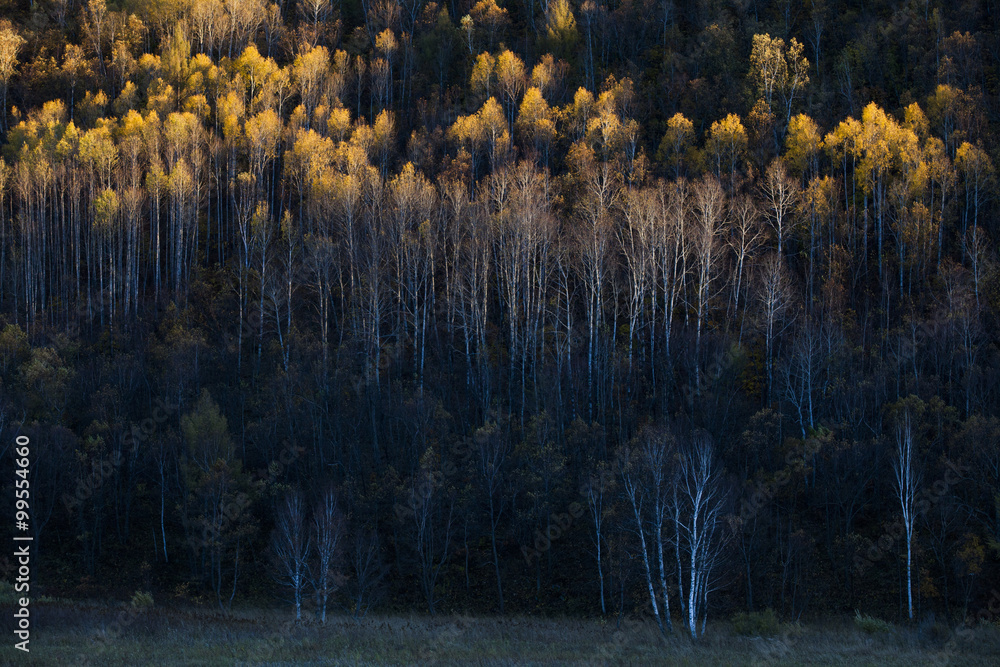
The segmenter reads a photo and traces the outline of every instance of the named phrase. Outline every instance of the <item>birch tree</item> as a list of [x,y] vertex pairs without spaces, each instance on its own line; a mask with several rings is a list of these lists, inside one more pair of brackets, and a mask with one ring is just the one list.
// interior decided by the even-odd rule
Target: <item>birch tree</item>
[[345,521],[336,492],[332,488],[327,488],[313,510],[312,523],[312,538],[315,544],[316,559],[311,578],[316,597],[318,616],[323,624],[326,620],[327,605],[330,597],[341,585],[342,576],[338,570],[346,530]]
[[906,541],[906,589],[908,617],[912,622],[914,616],[912,573],[912,555],[914,527],[917,513],[917,493],[921,475],[915,449],[915,421],[920,405],[919,401],[907,400],[901,407],[896,419],[895,430],[895,447],[893,452],[892,465],[894,476],[896,497],[900,506]]
[[[650,546],[647,541],[647,514],[650,503],[650,490],[643,472],[644,463],[642,453],[626,447],[619,452],[617,460],[618,474],[622,483],[622,489],[632,521],[633,528],[632,532],[638,537],[641,562],[647,590],[654,617],[661,634],[666,635],[670,621],[668,607],[661,612],[659,600],[654,584],[654,571],[651,559]],[[666,624],[663,622],[666,615]]]
[[694,186],[694,223],[691,230],[691,238],[694,290],[691,306],[695,310],[696,324],[696,331],[694,357],[695,379],[695,387],[700,388],[700,361],[701,341],[710,303],[717,293],[715,286],[722,264],[723,252],[721,245],[721,239],[726,229],[726,205],[724,192],[717,179],[707,175]]
[[309,580],[309,572],[308,561],[312,547],[312,542],[306,522],[306,504],[301,492],[290,492],[280,503],[277,514],[275,532],[271,542],[276,568],[275,578],[282,585],[291,591],[296,615],[296,622],[301,621],[302,600]]
[[791,292],[791,285],[784,259],[774,251],[764,257],[758,272],[757,301],[759,305],[759,312],[765,340],[765,369],[767,384],[766,391],[769,396],[773,386],[773,370],[774,348],[777,337],[787,326],[784,316],[789,307]]
[[704,634],[708,613],[708,596],[718,585],[715,572],[722,560],[727,539],[723,519],[728,506],[729,494],[725,484],[722,469],[716,458],[710,436],[704,432],[697,432],[682,446],[678,460],[678,475],[674,498],[674,516],[678,553],[682,555],[687,571],[686,601],[686,626],[693,640]]
[[628,378],[631,386],[633,363],[633,345],[639,334],[639,325],[647,300],[648,292],[655,283],[654,237],[657,224],[658,210],[655,192],[649,189],[636,189],[625,192],[622,208],[624,224],[618,228],[618,240],[625,262],[626,276],[628,288],[627,305],[629,330],[628,341]]
[[789,232],[790,223],[789,218],[798,195],[797,189],[794,182],[789,176],[783,162],[778,158],[771,162],[763,179],[762,190],[767,207],[768,219],[775,233],[779,255],[783,253],[784,241]]

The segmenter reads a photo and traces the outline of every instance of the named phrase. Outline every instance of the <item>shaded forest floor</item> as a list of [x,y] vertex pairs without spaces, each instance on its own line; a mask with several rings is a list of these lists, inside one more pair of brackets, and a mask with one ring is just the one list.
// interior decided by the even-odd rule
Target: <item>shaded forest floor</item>
[[418,616],[370,616],[360,621],[334,614],[326,623],[289,624],[287,612],[242,610],[227,614],[211,611],[115,606],[54,601],[34,603],[30,655],[13,648],[10,631],[0,651],[0,665],[397,665],[420,664],[457,665],[903,665],[1000,665],[1000,629],[992,625],[960,634],[939,624],[908,627],[894,626],[871,634],[855,626],[851,619],[837,619],[818,624],[783,624],[768,636],[742,635],[725,619],[710,623],[704,639],[693,643],[678,631],[663,641],[651,622],[627,621],[617,630],[613,621],[568,619],[471,617],[444,615],[433,618]]

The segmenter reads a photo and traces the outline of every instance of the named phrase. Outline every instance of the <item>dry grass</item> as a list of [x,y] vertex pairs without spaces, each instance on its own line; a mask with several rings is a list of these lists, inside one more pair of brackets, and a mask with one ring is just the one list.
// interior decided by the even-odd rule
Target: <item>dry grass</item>
[[704,639],[694,643],[677,631],[664,641],[651,623],[629,622],[617,631],[614,623],[597,620],[442,616],[435,618],[416,616],[371,617],[361,621],[333,616],[326,624],[290,624],[287,613],[272,611],[240,611],[230,614],[201,610],[122,607],[54,601],[35,606],[30,656],[14,649],[10,639],[0,649],[0,663],[24,665],[397,665],[422,664],[455,665],[724,665],[1000,665],[1000,633],[995,627],[982,628],[970,640],[946,632],[894,627],[888,632],[871,635],[857,628],[850,618],[818,625],[799,626],[783,625],[780,634],[768,637],[739,636],[725,620],[710,625]]

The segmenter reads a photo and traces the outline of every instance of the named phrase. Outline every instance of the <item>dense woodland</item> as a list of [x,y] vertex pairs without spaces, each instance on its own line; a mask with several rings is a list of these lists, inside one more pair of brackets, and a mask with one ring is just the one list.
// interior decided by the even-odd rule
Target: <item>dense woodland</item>
[[[294,604],[299,615],[404,610],[649,616],[667,630],[701,633],[706,619],[770,607],[790,619],[860,611],[894,619],[970,616],[985,605],[1000,570],[1000,392],[998,384],[997,131],[1000,85],[1000,7],[993,1],[563,0],[341,0],[0,0],[0,433],[5,460],[18,434],[32,438],[33,528],[41,569],[35,581],[53,595],[121,598],[146,589],[160,602]],[[13,506],[12,475],[4,476],[3,507]]]

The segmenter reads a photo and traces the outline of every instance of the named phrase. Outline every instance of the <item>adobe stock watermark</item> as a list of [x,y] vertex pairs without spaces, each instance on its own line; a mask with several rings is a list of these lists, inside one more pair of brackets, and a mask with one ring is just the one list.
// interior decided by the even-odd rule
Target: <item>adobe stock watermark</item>
[[178,409],[178,405],[157,397],[151,416],[139,422],[133,422],[124,437],[123,447],[91,463],[91,473],[77,478],[73,495],[64,492],[61,499],[67,512],[71,513],[113,477],[125,462],[124,452],[134,452],[140,444],[148,440],[160,425],[172,417]]
[[[858,576],[862,576],[872,565],[881,560],[906,533],[906,528],[901,516],[897,516],[894,522],[883,524],[883,533],[876,542],[870,542],[864,554],[858,553],[854,555],[854,567]],[[971,470],[965,465],[957,465],[946,458],[945,463],[946,470],[943,478],[934,482],[930,489],[926,488],[922,489],[914,507],[914,513],[916,517],[922,517],[929,509],[937,504],[950,491],[951,487],[964,480],[963,474]]]
[[15,649],[30,653],[31,615],[30,598],[32,565],[31,561],[33,537],[27,534],[32,520],[31,503],[30,465],[31,443],[27,436],[20,435],[15,439],[16,447],[13,451],[15,468],[15,517],[14,525],[17,532],[13,537],[14,544],[13,555],[17,562],[17,576],[15,580],[14,590],[23,596],[16,599],[15,611],[13,615],[16,627],[13,634],[21,641],[14,643]]

